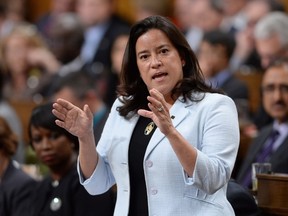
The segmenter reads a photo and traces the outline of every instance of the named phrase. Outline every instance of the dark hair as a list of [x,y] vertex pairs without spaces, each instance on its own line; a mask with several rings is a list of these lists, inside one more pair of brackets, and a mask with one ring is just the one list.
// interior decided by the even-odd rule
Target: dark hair
[[35,107],[32,111],[28,127],[28,133],[30,141],[31,147],[32,145],[32,137],[31,130],[32,126],[37,128],[41,127],[57,133],[65,135],[71,142],[75,144],[75,150],[78,151],[79,146],[79,142],[77,137],[73,135],[63,128],[62,128],[57,125],[56,126],[55,120],[57,119],[52,112],[53,107],[51,102],[43,104],[42,104]]
[[148,17],[143,20],[136,23],[131,27],[129,38],[124,55],[123,60],[122,68],[120,76],[121,82],[118,88],[118,94],[123,105],[118,108],[120,115],[128,118],[129,113],[135,114],[138,109],[143,108],[147,108],[147,97],[149,94],[147,87],[141,78],[136,59],[136,51],[135,49],[138,38],[145,33],[152,29],[157,29],[162,31],[169,39],[173,45],[178,51],[180,56],[185,60],[185,65],[183,68],[183,79],[173,88],[171,96],[175,99],[182,94],[184,103],[188,99],[195,101],[203,100],[198,98],[193,98],[192,92],[216,92],[206,85],[197,59],[195,55],[181,31],[167,18],[157,15]]
[[0,149],[3,153],[6,156],[10,158],[11,157],[15,154],[18,146],[18,138],[9,126],[6,120],[2,117],[0,117]]
[[230,59],[233,54],[234,50],[236,46],[236,42],[234,38],[231,34],[224,32],[219,29],[215,29],[204,33],[203,38],[202,40],[206,42],[207,42],[213,46],[217,45],[221,45],[225,48],[226,52],[226,55],[227,59]]

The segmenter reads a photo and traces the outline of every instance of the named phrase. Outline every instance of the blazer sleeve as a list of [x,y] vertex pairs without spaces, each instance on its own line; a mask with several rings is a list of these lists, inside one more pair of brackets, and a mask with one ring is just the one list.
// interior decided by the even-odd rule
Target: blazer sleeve
[[240,138],[238,118],[236,107],[231,98],[223,95],[211,94],[210,96],[206,97],[198,109],[202,111],[198,112],[199,129],[198,134],[199,137],[197,145],[197,158],[193,175],[190,179],[183,170],[184,177],[186,184],[195,186],[205,191],[206,193],[211,194],[215,192],[226,184],[230,178],[234,165],[238,151]]

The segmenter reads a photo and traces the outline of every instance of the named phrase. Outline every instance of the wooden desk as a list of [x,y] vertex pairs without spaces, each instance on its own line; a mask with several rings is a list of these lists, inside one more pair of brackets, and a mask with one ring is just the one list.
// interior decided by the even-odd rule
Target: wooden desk
[[274,174],[257,174],[258,184],[257,199],[259,208],[263,211],[263,215],[268,216],[269,215],[277,216],[281,216],[288,215],[288,174],[283,174],[278,173]]

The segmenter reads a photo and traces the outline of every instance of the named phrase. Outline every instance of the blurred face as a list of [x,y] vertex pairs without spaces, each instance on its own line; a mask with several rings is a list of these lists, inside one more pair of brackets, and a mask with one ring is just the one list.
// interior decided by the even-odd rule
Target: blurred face
[[212,45],[205,41],[203,41],[200,46],[198,53],[198,58],[201,69],[206,79],[208,79],[216,75],[222,70],[226,68],[228,65],[228,61],[226,56],[224,47],[220,45]]
[[32,140],[32,144],[37,156],[40,160],[42,162],[49,167],[49,168],[66,166],[68,162],[69,164],[73,153],[72,143],[71,142],[65,135],[57,133],[41,127],[40,128],[36,128],[32,126],[31,130]]
[[29,48],[27,41],[23,38],[19,36],[13,35],[6,41],[5,45],[4,58],[10,72],[16,75],[26,71],[27,67],[28,67],[27,56]]
[[277,66],[279,67],[272,67],[268,69],[264,75],[262,83],[263,100],[263,104],[265,109],[268,114],[277,120],[281,123],[287,120],[288,114],[288,69],[286,65],[286,68],[281,67]]
[[83,107],[86,102],[84,100],[84,105],[82,101],[77,98],[71,89],[67,87],[65,87],[63,88],[59,91],[54,94],[52,100],[55,101],[59,98],[61,98],[67,100],[73,104],[79,107],[79,108],[83,108]]
[[136,55],[137,63],[140,73],[140,75],[149,90],[155,88],[162,93],[167,101],[171,100],[170,95],[171,95],[171,91],[175,86],[177,82],[183,78],[183,72],[182,68],[185,62],[180,56],[177,50],[173,45],[165,34],[161,31],[157,29],[152,29],[147,32],[139,37],[136,43]]
[[122,62],[125,50],[128,40],[129,36],[127,35],[122,35],[124,36],[119,36],[115,41],[112,48],[111,59],[112,57],[112,66],[115,72],[119,75],[121,70]]
[[74,11],[74,0],[53,0],[52,5],[53,11],[57,13],[61,13]]
[[77,3],[76,10],[81,20],[85,26],[91,26],[101,22],[105,21],[111,16],[113,9],[113,7],[112,0],[78,0]]
[[287,46],[286,48],[281,45],[280,38],[276,35],[273,36],[268,38],[262,39],[256,39],[256,48],[261,58],[261,64],[263,68],[267,68],[271,62],[278,58],[287,56],[288,58],[288,50]]

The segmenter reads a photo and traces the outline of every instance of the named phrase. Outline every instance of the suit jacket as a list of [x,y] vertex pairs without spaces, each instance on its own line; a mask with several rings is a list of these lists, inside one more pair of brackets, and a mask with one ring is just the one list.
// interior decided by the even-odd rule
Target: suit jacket
[[233,75],[231,75],[220,87],[226,94],[234,100],[237,99],[247,99],[247,101],[249,97],[249,93],[247,85],[242,81],[237,78]]
[[[213,216],[234,215],[232,208],[226,197],[227,183],[230,177],[236,157],[239,144],[239,136],[238,119],[235,105],[229,97],[218,94],[206,94],[203,100],[199,102],[188,101],[184,104],[179,97],[170,110],[170,115],[176,116],[172,120],[175,127],[189,143],[197,149],[197,159],[195,169],[192,177],[188,177],[180,163],[167,138],[157,128],[152,136],[145,153],[143,164],[147,190],[149,215],[156,215],[160,216],[175,215],[187,216],[192,214],[196,216],[205,215]],[[78,170],[80,181],[89,193],[94,194],[102,193],[113,185],[116,179],[117,187],[117,200],[114,215],[119,216],[128,215],[130,190],[129,184],[128,151],[130,139],[139,116],[135,114],[130,120],[120,116],[116,108],[122,104],[117,99],[111,110],[96,150],[100,155],[97,166],[92,176],[84,181],[78,161]],[[204,94],[195,94],[195,97],[200,97]]]
[[227,198],[228,200],[231,204],[234,210],[236,216],[258,216],[260,215],[260,211],[254,198],[248,189],[244,187],[239,184],[233,179],[231,179],[228,184],[227,191]]
[[36,181],[26,174],[16,165],[11,160],[0,183],[0,216],[31,216],[29,213],[30,196],[31,196],[33,188],[36,182]]
[[[244,161],[243,162],[240,168],[236,178],[237,181],[240,182],[244,179],[247,172],[251,167],[252,163],[253,163],[256,156],[262,148],[270,134],[273,128],[273,124],[271,124],[261,129],[258,136],[254,139],[249,148]],[[272,167],[272,172],[283,173],[288,173],[288,135],[281,145],[272,155],[269,161],[271,163]]]
[[115,96],[115,88],[109,84],[113,83],[117,83],[118,76],[110,71],[111,65],[111,54],[112,46],[115,40],[119,35],[123,34],[128,34],[130,29],[130,24],[116,16],[113,16],[108,23],[108,27],[105,32],[97,50],[95,50],[94,58],[91,63],[84,64],[84,68],[90,71],[95,76],[96,80],[98,75],[99,77],[99,73],[107,73],[108,85],[107,92],[104,96],[104,100],[109,107],[111,107],[115,99],[114,94]]

